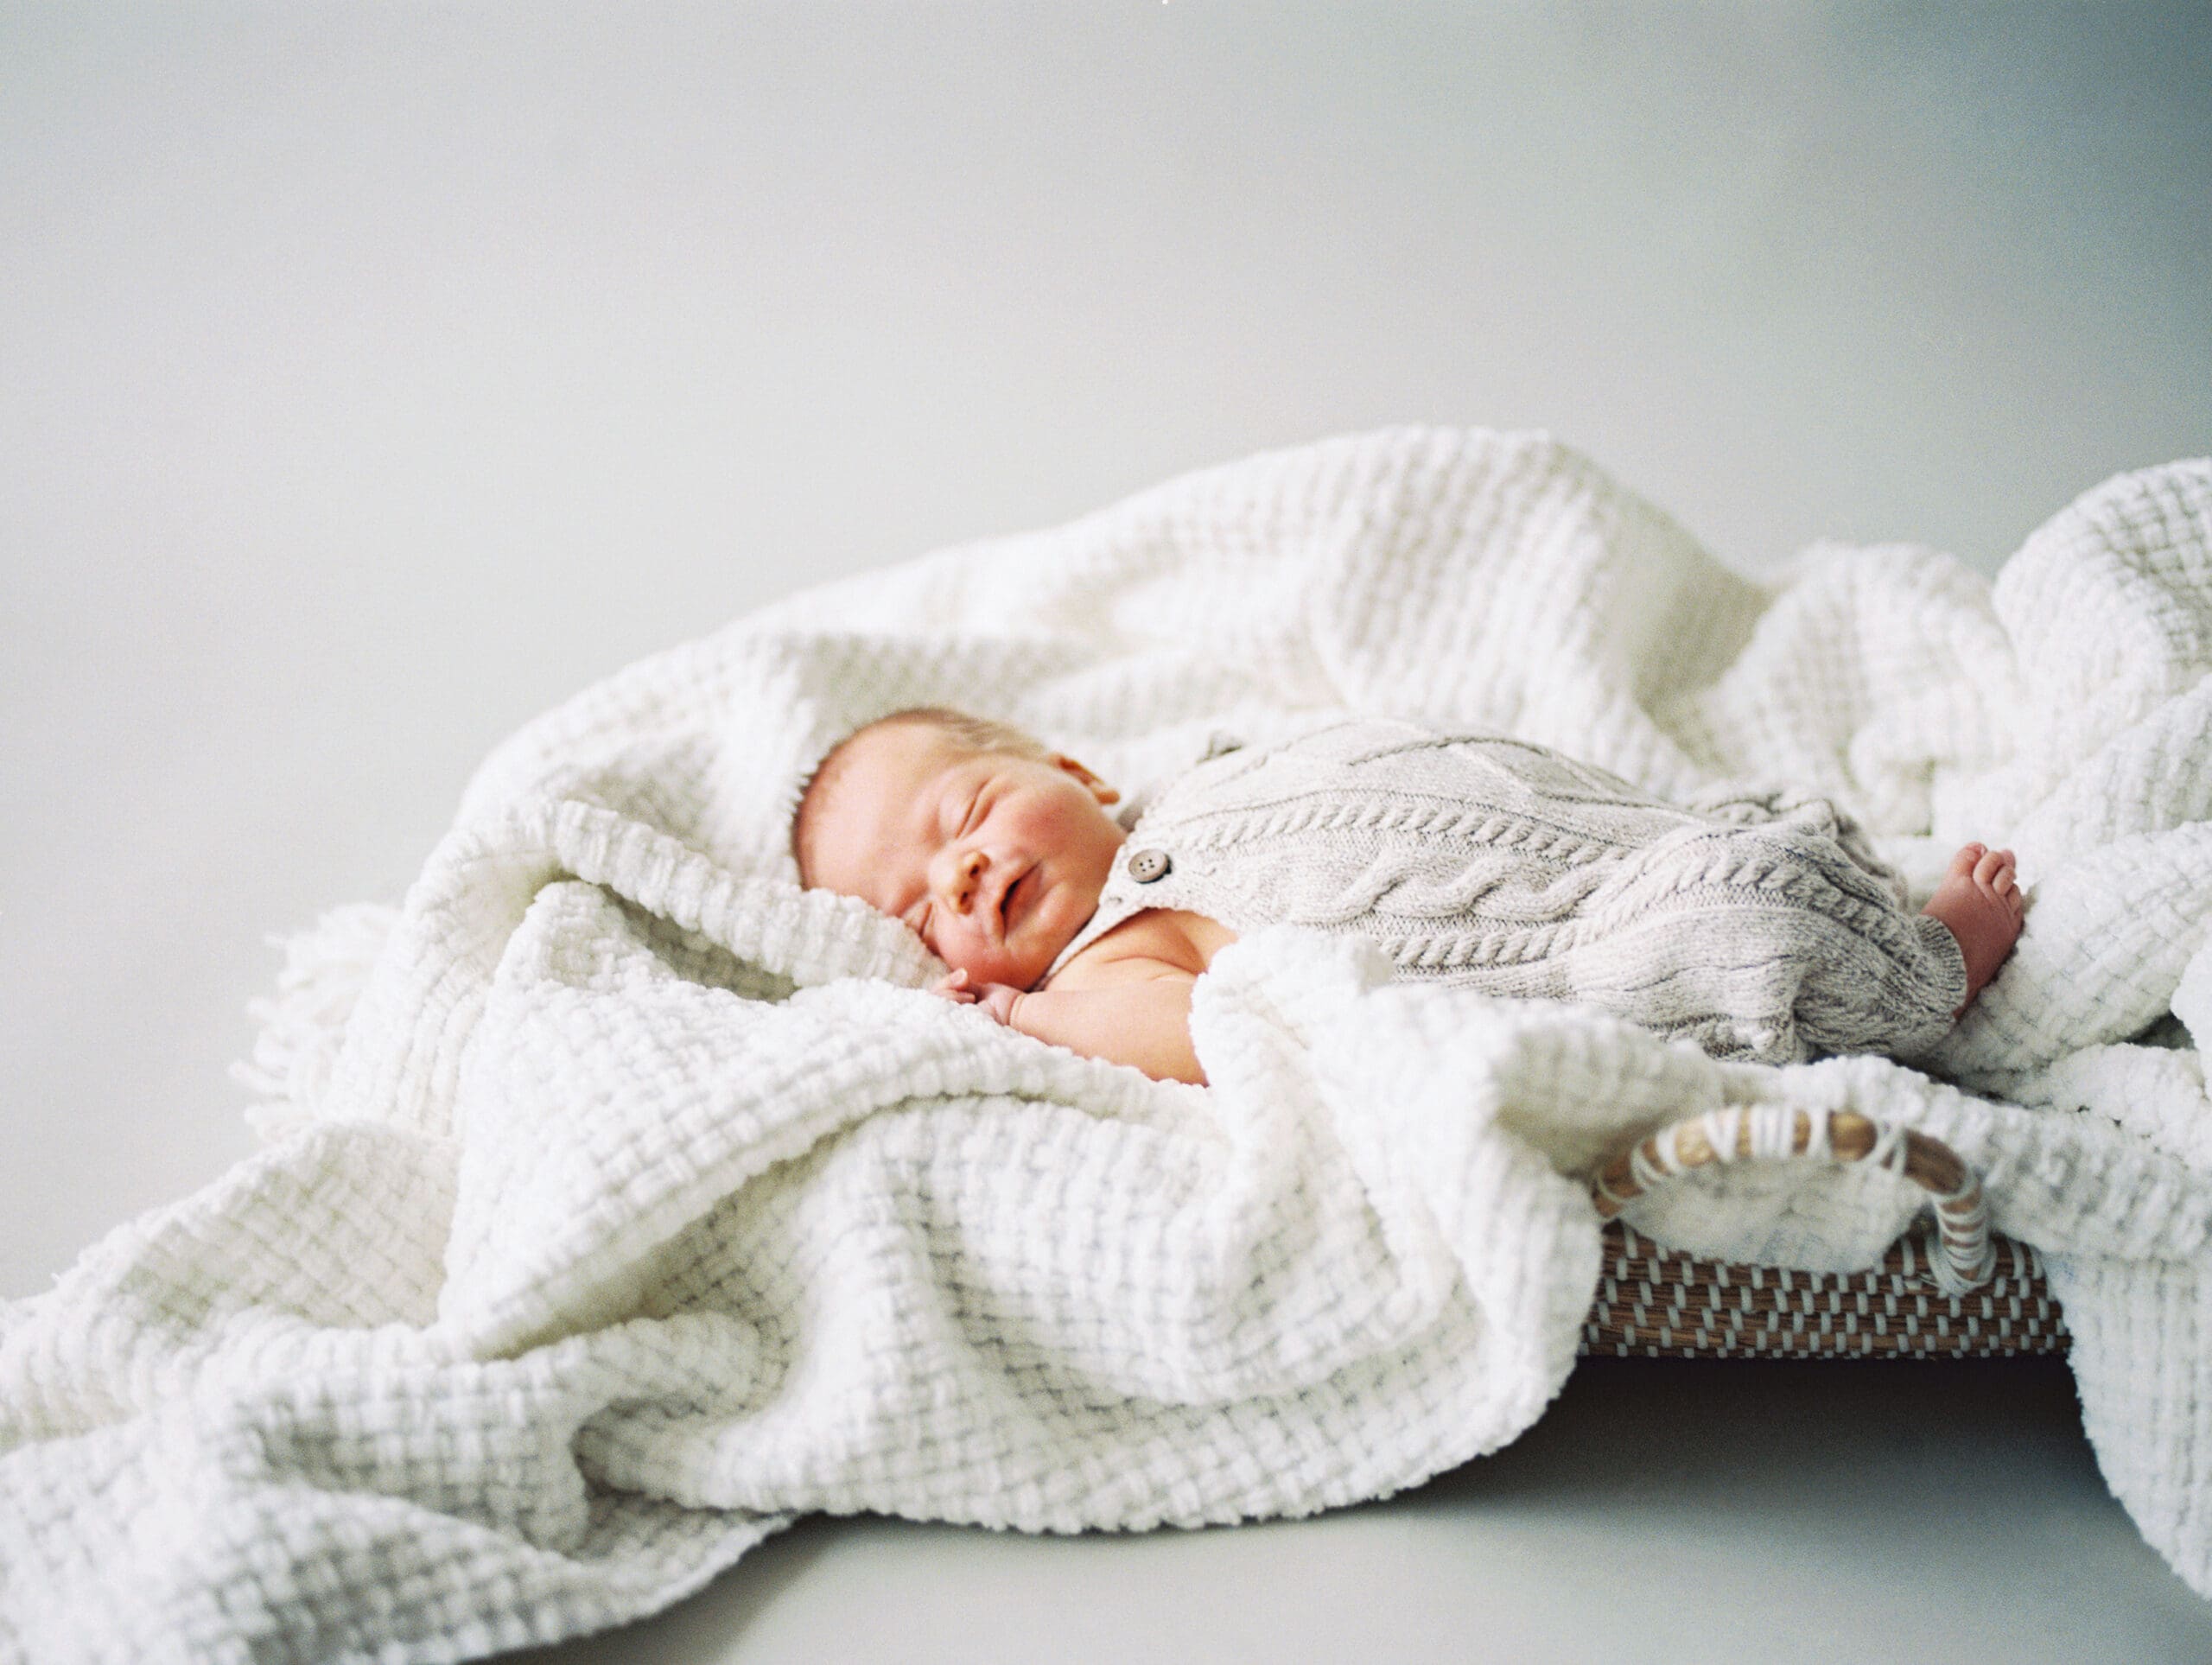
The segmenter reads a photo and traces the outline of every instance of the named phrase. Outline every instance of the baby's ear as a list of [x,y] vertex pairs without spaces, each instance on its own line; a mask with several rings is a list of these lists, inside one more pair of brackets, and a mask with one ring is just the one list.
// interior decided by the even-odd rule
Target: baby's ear
[[1118,790],[1107,784],[1077,760],[1064,753],[1053,753],[1049,759],[1053,765],[1069,773],[1090,791],[1096,800],[1103,805],[1117,802],[1121,796]]

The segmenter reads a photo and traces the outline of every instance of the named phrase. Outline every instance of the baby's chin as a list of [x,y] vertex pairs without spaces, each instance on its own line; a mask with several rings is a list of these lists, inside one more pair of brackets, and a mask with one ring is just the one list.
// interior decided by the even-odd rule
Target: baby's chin
[[1066,949],[1090,923],[1096,910],[1100,894],[1095,891],[1086,896],[1078,918],[1056,922],[1055,927],[1044,933],[1045,948],[1041,963],[1030,987],[1042,981]]
[[966,971],[972,984],[994,983],[1009,984],[1028,991],[1041,984],[1061,953],[1080,931],[1080,925],[1072,929],[1054,931],[1025,943],[1020,953],[990,952],[946,959],[951,969]]
[[971,986],[989,983],[1007,984],[1027,991],[1038,986],[1058,954],[1058,949],[1039,961],[1028,955],[1018,960],[998,955],[977,956],[948,959],[946,963],[952,969],[967,972]]

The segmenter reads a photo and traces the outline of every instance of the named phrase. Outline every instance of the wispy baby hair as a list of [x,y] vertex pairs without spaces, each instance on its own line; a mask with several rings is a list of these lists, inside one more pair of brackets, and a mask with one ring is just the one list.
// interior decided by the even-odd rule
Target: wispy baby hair
[[809,867],[808,853],[815,821],[849,766],[850,749],[860,738],[893,725],[933,728],[962,749],[978,754],[1003,753],[1043,760],[1052,755],[1050,749],[1035,737],[1010,724],[949,707],[925,706],[904,709],[869,722],[845,736],[826,753],[804,787],[792,823],[791,850],[804,881]]

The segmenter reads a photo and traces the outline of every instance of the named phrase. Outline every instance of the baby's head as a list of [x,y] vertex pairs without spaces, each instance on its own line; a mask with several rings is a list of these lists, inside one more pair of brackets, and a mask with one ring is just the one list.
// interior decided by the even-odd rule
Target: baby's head
[[1094,912],[1124,834],[1104,808],[1120,795],[1079,763],[1011,727],[947,709],[901,711],[861,728],[831,750],[807,785],[793,823],[792,846],[804,883],[858,898],[912,927],[939,957],[975,981],[1032,988]]

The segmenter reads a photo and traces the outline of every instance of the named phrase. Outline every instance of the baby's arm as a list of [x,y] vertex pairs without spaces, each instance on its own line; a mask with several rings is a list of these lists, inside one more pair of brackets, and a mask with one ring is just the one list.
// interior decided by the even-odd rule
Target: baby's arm
[[1132,1065],[1154,1078],[1206,1084],[1189,1035],[1189,1012],[1196,973],[1170,963],[1133,956],[1116,960],[1099,971],[1098,980],[1081,988],[1050,988],[1026,993],[999,983],[968,988],[965,972],[956,972],[939,983],[936,993],[983,1007],[1012,1028],[1092,1058]]

